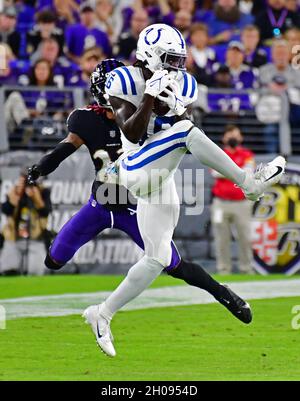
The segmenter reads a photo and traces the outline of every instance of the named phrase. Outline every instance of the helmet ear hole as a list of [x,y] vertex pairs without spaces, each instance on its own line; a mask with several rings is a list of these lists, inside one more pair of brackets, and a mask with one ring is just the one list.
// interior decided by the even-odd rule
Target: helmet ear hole
[[125,66],[123,65],[125,64],[115,59],[106,59],[97,65],[94,71],[91,75],[90,82],[90,91],[97,103],[103,107],[110,107],[110,106],[107,100],[104,96],[105,92],[105,86],[106,80],[110,72],[119,67]]

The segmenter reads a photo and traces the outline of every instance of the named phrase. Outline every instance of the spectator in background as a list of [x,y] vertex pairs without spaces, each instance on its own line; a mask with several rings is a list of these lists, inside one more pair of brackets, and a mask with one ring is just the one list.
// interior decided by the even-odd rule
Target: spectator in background
[[[219,274],[230,274],[232,271],[231,248],[231,240],[232,236],[231,227],[234,226],[236,233],[236,238],[239,244],[239,272],[249,274],[253,273],[252,264],[252,255],[250,231],[251,231],[251,223],[252,203],[246,199],[240,188],[236,187],[233,182],[225,178],[213,170],[212,175],[216,179],[212,189],[213,197],[213,201],[211,211],[211,218],[214,231],[216,252],[217,270]],[[240,168],[253,170],[255,165],[254,156],[252,152],[242,146],[243,138],[240,129],[236,126],[231,125],[225,128],[223,139],[224,151]]]
[[[64,55],[59,55],[60,51],[58,42],[53,38],[49,38],[43,40],[40,45],[36,52],[32,55],[31,59],[31,63],[35,63],[40,58],[47,60],[50,64],[52,68],[53,72],[54,81],[59,88],[63,88],[71,78],[72,75],[78,71],[78,66],[72,62]],[[27,84],[26,76],[22,76],[22,84]]]
[[55,86],[54,80],[53,77],[53,72],[51,64],[47,59],[39,59],[33,66],[29,74],[29,85],[32,86],[36,86],[40,87],[47,86]]
[[298,28],[289,28],[285,33],[284,38],[287,42],[289,47],[290,53],[290,64],[297,53],[299,56],[300,49],[300,29]]
[[208,18],[206,22],[210,29],[210,35],[212,38],[212,43],[216,44],[229,42],[230,40],[239,39],[240,33],[243,28],[253,22],[253,16],[241,13],[237,4],[237,0],[217,0],[216,4],[213,11]]
[[254,17],[255,17],[260,14],[263,9],[265,8],[266,2],[268,0],[254,0],[253,2],[253,6],[251,12]]
[[261,86],[268,88],[276,93],[281,91],[284,89],[282,87],[278,88],[273,82],[274,77],[283,76],[289,88],[300,87],[300,71],[293,68],[292,67],[289,62],[290,60],[290,49],[288,43],[284,40],[275,40],[272,49],[272,62],[266,65],[261,67],[259,71],[259,78]]
[[5,54],[1,54],[0,76],[0,85],[13,85],[17,83],[17,78],[18,76],[14,68],[13,69],[13,64],[15,60],[15,56],[12,51],[8,44],[4,44],[6,43],[1,43],[1,45],[5,50]]
[[240,0],[239,3],[239,8],[240,12],[244,13],[245,14],[252,14],[252,12],[254,4],[253,0]]
[[[150,24],[157,23],[161,22],[162,15],[161,14],[161,10],[157,0],[136,0],[133,2],[133,6],[126,7],[122,10],[123,20],[123,27],[122,31],[126,31],[130,30],[130,23],[132,16],[133,15],[135,11],[143,9],[143,10],[147,12]],[[167,0],[162,0],[166,3],[167,3]]]
[[260,37],[260,33],[257,27],[253,25],[247,25],[243,30],[241,36],[241,41],[244,47],[244,64],[249,65],[247,66],[258,68],[264,65],[268,62],[268,57],[267,53],[263,48],[259,47]]
[[59,45],[60,51],[61,54],[63,52],[64,40],[64,35],[61,29],[56,27],[56,18],[55,14],[50,11],[45,10],[37,14],[36,22],[37,21],[32,30],[27,33],[27,53],[31,54],[36,51],[38,47],[42,40],[50,38],[54,38]]
[[188,12],[192,15],[194,15],[197,11],[197,5],[195,0],[178,0],[177,3],[177,11],[182,10],[184,10]]
[[180,10],[175,14],[174,25],[180,32],[181,32],[185,39],[187,39],[192,22],[192,14],[188,11],[184,10]]
[[227,89],[233,88],[231,75],[229,67],[226,65],[221,65],[217,67],[216,71],[213,76],[213,83],[212,85],[214,88]]
[[30,117],[38,117],[43,115],[52,116],[56,115],[58,118],[59,112],[63,108],[64,102],[64,95],[55,91],[49,91],[45,90],[45,87],[55,87],[57,86],[54,81],[53,69],[50,62],[46,59],[39,59],[31,68],[29,72],[29,86],[34,86],[38,89],[32,92],[26,91],[22,92],[26,106],[29,111]]
[[[47,225],[48,217],[51,211],[50,191],[41,185],[29,186],[26,180],[27,175],[24,171],[20,176],[17,183],[9,192],[6,200],[2,205],[2,211],[7,217],[7,222],[3,230],[4,240],[4,246],[0,256],[1,274],[21,273],[23,268],[28,268],[27,274],[43,275],[45,270],[44,266],[45,248],[44,238]],[[23,263],[27,258],[27,263]]]
[[299,26],[300,23],[299,16],[297,13],[287,10],[285,6],[285,0],[267,0],[267,7],[265,7],[257,17],[256,20],[255,25],[257,25],[260,30],[261,35],[261,39],[263,42],[273,38],[277,38],[284,34],[286,30],[294,26]]
[[[274,121],[268,123],[265,127],[264,132],[266,148],[269,153],[273,153],[277,152],[278,140],[278,123],[280,120],[280,114],[278,117],[278,109],[281,110],[281,101],[280,96],[287,95],[290,102],[291,114],[291,121],[299,121],[299,99],[300,77],[300,71],[293,68],[290,64],[290,51],[288,43],[283,40],[275,40],[272,48],[272,62],[260,68],[259,73],[259,78],[260,84],[263,90],[263,95],[260,101],[260,108],[263,105],[263,101],[269,97],[272,101],[269,106],[269,113],[274,114]],[[275,109],[277,112],[273,113]]]
[[109,40],[108,35],[104,32],[95,27],[96,21],[96,16],[95,12],[93,8],[88,2],[83,2],[80,7],[80,23],[69,26],[66,31],[66,43],[68,50],[69,55],[71,59],[78,63],[80,60],[80,58],[85,50],[96,46],[101,48],[106,57],[111,55],[111,49]]
[[[8,97],[5,103],[6,124],[11,127],[10,131],[19,126],[25,119],[33,119],[33,128],[40,134],[46,129],[49,134],[53,134],[57,128],[57,124],[63,120],[63,113],[66,108],[70,106],[70,99],[67,94],[53,90],[48,90],[48,87],[57,87],[54,81],[52,65],[47,59],[40,59],[32,66],[28,74],[29,81],[28,82],[29,86],[36,88],[32,90],[28,89],[21,92],[13,91]],[[32,136],[28,134],[26,145],[31,145],[30,140]],[[33,130],[30,134],[34,134]]]
[[5,102],[5,113],[6,123],[10,132],[12,132],[24,122],[28,125],[26,121],[32,119],[31,124],[34,127],[26,134],[26,145],[31,146],[31,137],[36,132],[40,134],[46,131],[48,135],[52,134],[57,131],[59,124],[61,127],[65,109],[71,108],[71,97],[63,92],[52,90],[48,90],[48,87],[57,87],[54,81],[53,70],[50,62],[46,59],[38,59],[28,72],[28,85],[36,89],[28,89],[21,92],[13,91],[8,97]]
[[18,4],[17,5],[18,14],[17,19],[17,29],[19,32],[26,33],[32,27],[34,23],[35,13],[37,12],[37,8],[35,8],[35,0],[23,0],[21,4],[21,2],[14,2]]
[[204,17],[202,11],[197,10],[196,4],[195,0],[180,0],[172,2],[168,2],[167,0],[158,0],[162,17],[161,22],[172,26],[176,25],[175,24],[176,13],[183,11],[191,15],[192,21],[201,21]]
[[74,0],[54,0],[53,2],[54,8],[53,12],[54,11],[56,15],[57,19],[57,26],[64,31],[67,27],[67,26],[75,23],[79,21],[79,13],[78,15],[79,8],[79,4]]
[[257,82],[256,70],[252,69],[248,66],[243,63],[244,59],[244,48],[241,42],[233,41],[229,43],[227,52],[226,53],[226,64],[229,68],[231,76],[233,86],[236,90],[245,89],[249,89],[257,87]]
[[115,36],[115,30],[117,30],[117,26],[115,25],[113,20],[112,18],[113,14],[113,10],[114,8],[111,0],[96,0],[96,4],[95,11],[97,20],[95,26],[97,28],[106,33],[112,41]]
[[286,7],[289,11],[297,13],[298,11],[299,13],[299,4],[298,0],[286,0]]
[[190,54],[189,57],[189,70],[195,77],[198,83],[208,86],[211,86],[212,82],[213,66],[216,61],[216,55],[214,49],[208,46],[209,40],[208,31],[208,27],[204,24],[196,23],[192,25],[190,31],[190,39],[191,45],[189,49]]
[[162,12],[164,18],[162,22],[164,22],[170,25],[174,25],[175,13],[182,10],[186,11],[192,15],[193,22],[200,22],[205,23],[211,14],[211,10],[213,7],[213,0],[196,1],[194,0],[184,0],[172,1],[162,0],[158,2],[160,3],[161,12],[163,10],[162,3],[170,4],[168,12]]
[[91,74],[94,70],[97,64],[101,62],[104,58],[100,48],[94,47],[95,48],[88,49],[84,52],[81,58],[80,63],[80,69],[78,73],[73,75],[70,80],[68,84],[70,86],[74,86],[83,88],[88,89],[90,85],[90,78]]
[[17,17],[17,12],[14,6],[10,6],[5,8],[0,14],[0,42],[8,44],[16,57],[18,57],[20,49],[21,41],[21,37],[18,31],[16,31]]
[[116,44],[113,49],[114,56],[120,59],[129,61],[132,57],[132,56],[136,49],[137,43],[138,38],[141,31],[149,25],[149,20],[148,15],[145,10],[141,9],[136,11],[133,15],[131,21],[131,28],[129,32],[122,32]]

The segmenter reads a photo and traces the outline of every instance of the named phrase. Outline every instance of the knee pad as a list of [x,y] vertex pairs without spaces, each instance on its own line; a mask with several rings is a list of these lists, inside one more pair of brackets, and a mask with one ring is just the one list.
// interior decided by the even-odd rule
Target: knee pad
[[154,276],[155,275],[159,275],[162,271],[164,267],[161,263],[154,258],[149,257],[147,256],[143,256],[143,258],[138,262],[128,271],[127,276],[127,277],[132,283],[137,282],[143,281],[144,278],[149,275],[149,273]]
[[51,257],[49,253],[50,252],[48,252],[46,257],[44,263],[47,268],[51,270],[59,270],[66,264],[60,264],[54,261]]

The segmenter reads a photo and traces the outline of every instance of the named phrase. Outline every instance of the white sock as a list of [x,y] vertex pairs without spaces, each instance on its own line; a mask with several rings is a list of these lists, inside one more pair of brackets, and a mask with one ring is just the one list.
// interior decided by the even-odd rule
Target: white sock
[[245,171],[238,167],[226,153],[218,146],[213,142],[198,128],[194,127],[190,132],[187,137],[186,145],[188,150],[190,151],[195,158],[203,164],[215,170],[239,186],[242,185],[245,179],[246,175]]
[[152,258],[145,256],[133,266],[131,268],[125,278],[117,288],[106,300],[100,307],[99,311],[109,322],[115,313],[130,301],[136,297],[146,289],[164,269],[164,266]]

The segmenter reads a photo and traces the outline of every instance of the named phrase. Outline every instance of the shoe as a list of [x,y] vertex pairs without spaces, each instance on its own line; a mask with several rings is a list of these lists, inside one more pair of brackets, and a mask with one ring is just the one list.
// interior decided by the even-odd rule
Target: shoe
[[257,201],[263,196],[265,191],[270,187],[278,182],[284,173],[286,164],[286,160],[281,156],[279,156],[269,163],[265,165],[261,165],[255,174],[248,171],[246,173],[246,177],[244,183],[240,186],[247,199],[253,201]]
[[99,305],[94,305],[89,307],[84,311],[82,317],[86,318],[86,323],[91,325],[93,331],[96,337],[97,343],[103,352],[107,355],[111,357],[116,357],[116,352],[113,343],[113,339],[112,334],[110,328],[110,322],[101,315],[99,311]]
[[252,312],[249,304],[232,291],[227,285],[221,285],[223,288],[223,294],[218,300],[221,304],[227,308],[234,316],[244,323],[247,324],[251,323],[252,319]]

